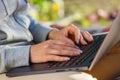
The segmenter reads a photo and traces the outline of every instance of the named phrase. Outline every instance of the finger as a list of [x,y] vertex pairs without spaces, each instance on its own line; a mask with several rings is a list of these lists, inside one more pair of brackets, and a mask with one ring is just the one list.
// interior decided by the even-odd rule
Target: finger
[[72,47],[77,48],[75,44],[74,45],[73,41],[65,37],[64,36],[64,40],[52,40],[49,42],[55,45],[59,45]]
[[57,45],[53,47],[49,53],[50,54],[58,55],[67,56],[76,56],[80,55],[81,52],[82,54],[82,50],[69,47],[57,46]]
[[87,43],[84,39],[82,35],[80,35],[80,43],[83,45],[87,45]]
[[68,57],[64,57],[53,55],[50,55],[46,56],[47,60],[50,61],[67,61],[71,59]]
[[86,45],[87,43],[84,39],[81,33],[80,34],[80,30],[77,29],[79,28],[75,27],[77,26],[71,25],[73,27],[69,29],[71,29],[70,32],[71,30],[70,34],[74,34],[76,43],[79,44],[79,40],[82,45]]
[[79,40],[82,45],[87,45],[87,43],[84,39],[81,33],[80,32],[80,31],[76,26],[72,25],[73,27],[74,28],[70,31],[73,31],[75,38],[76,43],[79,44]]
[[88,42],[92,42],[93,41],[93,37],[92,36],[89,32],[85,31],[86,32],[81,32],[83,36]]
[[80,38],[80,30],[77,28],[78,27],[72,24],[69,26],[72,26],[68,28],[70,28],[70,33],[75,37],[75,41],[78,45]]
[[68,45],[73,46],[75,47],[75,43],[70,39],[66,37],[65,38],[64,36],[62,41],[66,42]]

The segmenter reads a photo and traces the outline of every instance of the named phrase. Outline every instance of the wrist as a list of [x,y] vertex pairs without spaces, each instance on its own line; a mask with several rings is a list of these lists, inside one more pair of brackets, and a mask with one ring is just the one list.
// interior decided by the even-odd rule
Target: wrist
[[48,34],[48,38],[46,39],[54,39],[55,36],[54,35],[60,30],[56,29],[52,29]]

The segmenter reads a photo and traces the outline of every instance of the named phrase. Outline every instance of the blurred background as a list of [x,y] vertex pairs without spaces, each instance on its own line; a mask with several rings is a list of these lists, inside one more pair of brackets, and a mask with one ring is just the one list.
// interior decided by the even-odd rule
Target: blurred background
[[97,31],[103,30],[103,28],[109,27],[111,23],[115,18],[117,16],[118,12],[120,9],[120,0],[29,0],[30,6],[29,14],[36,20],[45,23],[49,25],[56,24],[62,25],[64,26],[69,24],[72,23],[76,25],[80,28],[84,30],[85,29],[92,30],[92,32]]

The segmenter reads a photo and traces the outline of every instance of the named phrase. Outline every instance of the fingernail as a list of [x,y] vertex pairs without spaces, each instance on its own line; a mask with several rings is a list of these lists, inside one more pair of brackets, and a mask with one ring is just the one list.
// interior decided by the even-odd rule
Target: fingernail
[[82,52],[84,51],[80,50],[79,49],[80,53],[84,53]]
[[76,44],[80,43],[78,41],[78,40],[75,40]]
[[82,53],[82,50],[78,50],[74,53],[77,54],[78,54],[78,55]]
[[68,57],[64,57],[64,61],[65,60],[67,61],[71,59]]
[[84,44],[87,45],[87,42],[83,40]]
[[92,36],[90,35],[89,35],[92,41],[94,40]]
[[92,36],[87,32],[86,32],[89,37],[93,40],[94,40]]
[[94,41],[93,37],[91,36],[92,41]]
[[80,38],[80,36],[78,34],[77,44],[79,44]]
[[79,40],[77,40],[77,44],[79,44]]
[[85,42],[85,45],[87,45],[87,42]]

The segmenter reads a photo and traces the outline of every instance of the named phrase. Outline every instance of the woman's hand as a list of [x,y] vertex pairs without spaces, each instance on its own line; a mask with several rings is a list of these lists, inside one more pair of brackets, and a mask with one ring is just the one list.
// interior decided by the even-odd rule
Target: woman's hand
[[79,54],[83,52],[74,45],[69,44],[66,42],[58,40],[49,40],[44,42],[43,42],[39,44],[33,45],[31,46],[30,53],[30,61],[33,63],[39,63],[51,61],[66,61],[70,59],[69,56],[74,56],[81,55]]
[[93,39],[90,33],[86,31],[84,32],[80,32],[80,31],[75,25],[71,24],[72,25],[69,25],[66,27],[60,30],[53,29],[53,30],[49,32],[48,38],[54,40],[62,40],[71,44],[78,43],[76,44],[82,43],[80,44],[85,45],[88,43],[84,40],[88,40],[86,41],[91,42],[93,41]]

